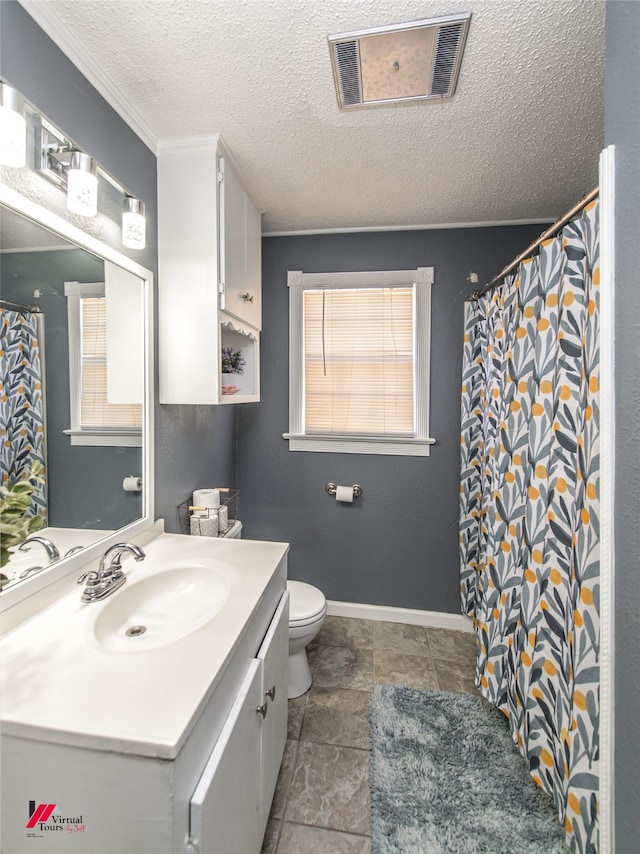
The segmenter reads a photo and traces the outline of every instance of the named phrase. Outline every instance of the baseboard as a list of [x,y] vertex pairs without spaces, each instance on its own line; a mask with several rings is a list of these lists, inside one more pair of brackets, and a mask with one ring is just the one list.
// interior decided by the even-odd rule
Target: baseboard
[[463,615],[443,612],[429,611],[396,607],[334,601],[329,599],[327,613],[333,616],[375,620],[402,623],[469,632],[473,632],[473,625],[471,619]]

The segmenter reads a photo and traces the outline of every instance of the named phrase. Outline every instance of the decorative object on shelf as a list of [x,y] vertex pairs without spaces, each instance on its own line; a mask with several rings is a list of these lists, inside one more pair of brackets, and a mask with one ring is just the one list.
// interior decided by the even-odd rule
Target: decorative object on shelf
[[243,375],[246,361],[242,354],[242,350],[234,350],[230,347],[223,347],[221,361],[222,379],[221,388],[222,394],[234,394],[241,390],[234,382],[235,375]]
[[229,347],[222,347],[222,374],[243,374],[246,362],[242,354],[242,350],[235,351]]

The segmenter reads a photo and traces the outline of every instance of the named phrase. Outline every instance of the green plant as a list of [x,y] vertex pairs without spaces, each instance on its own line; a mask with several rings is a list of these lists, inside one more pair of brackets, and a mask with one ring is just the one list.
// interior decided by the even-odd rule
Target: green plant
[[36,484],[45,482],[41,474],[43,467],[39,462],[35,462],[27,478],[12,484],[0,486],[0,567],[4,567],[8,562],[11,554],[10,549],[21,544],[32,533],[42,528],[44,523],[42,517],[27,515],[31,502],[31,496]]
[[243,374],[246,361],[242,355],[242,350],[235,351],[228,347],[223,347],[222,352],[221,369],[223,373],[232,373]]

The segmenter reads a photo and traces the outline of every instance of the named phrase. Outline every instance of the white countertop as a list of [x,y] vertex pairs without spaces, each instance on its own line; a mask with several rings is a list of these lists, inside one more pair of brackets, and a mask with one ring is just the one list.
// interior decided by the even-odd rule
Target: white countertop
[[[284,543],[218,539],[162,534],[143,546],[147,558],[137,563],[127,555],[122,562],[128,583],[101,602],[82,604],[80,586],[3,637],[0,643],[0,717],[3,733],[45,741],[171,759],[177,755],[230,660],[247,623],[258,608],[268,586],[274,583],[289,547]],[[98,609],[138,581],[185,559],[219,561],[229,580],[229,596],[222,610],[195,632],[163,646],[129,652],[106,650],[95,641],[92,630]]]

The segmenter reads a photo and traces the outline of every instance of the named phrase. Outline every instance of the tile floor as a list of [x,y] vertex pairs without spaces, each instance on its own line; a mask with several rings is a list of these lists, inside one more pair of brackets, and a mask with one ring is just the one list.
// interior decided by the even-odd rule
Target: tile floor
[[307,694],[289,702],[288,738],[261,854],[370,854],[369,753],[369,699],[374,686],[380,684],[400,684],[410,687],[474,693],[475,638],[473,634],[411,625],[328,616],[318,637],[307,649],[314,683]]

